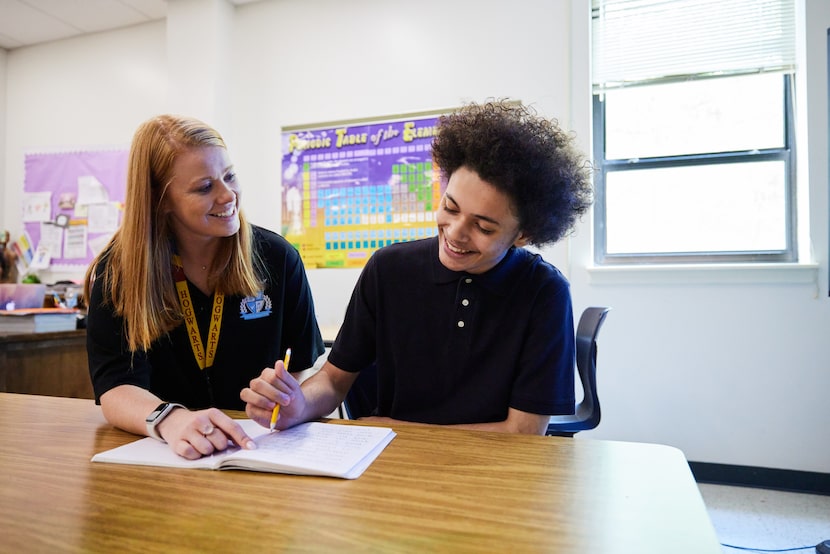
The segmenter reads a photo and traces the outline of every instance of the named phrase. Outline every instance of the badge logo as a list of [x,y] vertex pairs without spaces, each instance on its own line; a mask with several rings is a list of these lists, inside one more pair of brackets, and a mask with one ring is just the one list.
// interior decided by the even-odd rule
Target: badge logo
[[271,313],[272,303],[269,296],[260,291],[256,296],[250,296],[243,298],[240,304],[240,317],[246,320],[255,319],[269,316]]

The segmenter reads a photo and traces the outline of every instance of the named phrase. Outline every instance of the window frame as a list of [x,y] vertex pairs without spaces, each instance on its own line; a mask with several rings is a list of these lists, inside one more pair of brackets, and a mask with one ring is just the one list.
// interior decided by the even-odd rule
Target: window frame
[[[605,105],[603,92],[594,92],[592,96],[593,131],[593,150],[595,163],[594,226],[594,262],[600,266],[641,264],[736,263],[789,263],[798,262],[795,139],[793,98],[794,75],[790,73],[782,74],[784,122],[784,145],[780,148],[714,153],[666,156],[635,159],[605,159]],[[785,165],[785,248],[781,250],[749,251],[666,252],[611,254],[607,253],[606,198],[606,177],[609,172],[710,165],[761,161],[783,161]]]

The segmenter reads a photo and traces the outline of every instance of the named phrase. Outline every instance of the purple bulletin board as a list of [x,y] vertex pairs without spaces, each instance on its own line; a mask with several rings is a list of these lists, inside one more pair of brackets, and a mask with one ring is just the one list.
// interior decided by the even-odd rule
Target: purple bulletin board
[[112,235],[120,222],[126,190],[127,149],[25,154],[24,196],[22,208],[24,227],[30,238],[34,249],[47,250],[51,267],[70,266],[87,266]]

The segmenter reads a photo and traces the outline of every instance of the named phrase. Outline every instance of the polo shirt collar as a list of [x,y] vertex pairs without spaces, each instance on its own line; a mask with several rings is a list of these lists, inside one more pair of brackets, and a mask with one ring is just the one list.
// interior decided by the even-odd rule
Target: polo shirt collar
[[439,238],[435,237],[429,250],[430,264],[432,268],[433,282],[437,284],[445,284],[457,281],[462,278],[471,277],[477,282],[492,292],[502,295],[506,295],[520,270],[521,254],[515,246],[511,247],[500,262],[494,267],[482,274],[474,275],[463,272],[452,271],[441,264],[438,256]]

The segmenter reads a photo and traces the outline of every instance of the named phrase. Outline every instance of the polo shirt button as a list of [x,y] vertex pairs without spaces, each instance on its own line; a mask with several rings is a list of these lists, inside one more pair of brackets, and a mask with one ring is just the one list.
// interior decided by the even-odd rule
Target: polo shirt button
[[469,301],[468,299],[463,299],[461,303],[464,306],[468,306],[470,302]]
[[462,320],[460,321],[458,321],[457,325],[459,328],[463,328],[465,324],[466,323]]
[[466,278],[464,282],[468,284],[472,282],[472,279],[470,278]]

